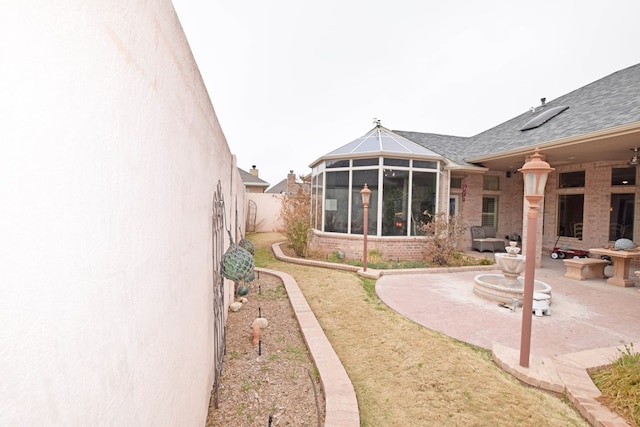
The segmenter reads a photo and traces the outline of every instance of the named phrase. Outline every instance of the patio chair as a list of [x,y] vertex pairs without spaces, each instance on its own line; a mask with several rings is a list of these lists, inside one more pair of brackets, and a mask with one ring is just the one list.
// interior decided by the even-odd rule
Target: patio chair
[[496,235],[495,227],[491,227],[471,226],[470,229],[472,237],[472,250],[477,250],[480,252],[489,251],[494,252],[502,250],[503,251],[505,247],[505,243],[504,239],[497,238]]

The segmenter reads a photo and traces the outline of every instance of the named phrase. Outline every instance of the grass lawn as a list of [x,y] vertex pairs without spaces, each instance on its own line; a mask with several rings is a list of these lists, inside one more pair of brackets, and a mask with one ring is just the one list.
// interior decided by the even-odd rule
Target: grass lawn
[[313,311],[344,366],[354,386],[358,400],[362,426],[429,426],[458,425],[481,426],[588,426],[587,422],[562,398],[524,385],[497,367],[492,361],[490,351],[469,345],[418,325],[385,306],[376,296],[373,281],[361,278],[354,273],[283,263],[273,258],[270,247],[272,243],[284,240],[281,235],[274,233],[262,233],[249,236],[256,246],[256,265],[289,273],[295,278]]

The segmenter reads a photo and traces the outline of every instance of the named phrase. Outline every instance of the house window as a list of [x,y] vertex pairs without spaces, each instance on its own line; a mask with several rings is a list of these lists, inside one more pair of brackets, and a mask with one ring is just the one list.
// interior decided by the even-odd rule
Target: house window
[[385,170],[383,177],[383,192],[384,196],[382,216],[382,236],[397,236],[406,235],[407,231],[409,192],[409,170]]
[[371,191],[370,202],[368,209],[368,222],[367,233],[373,235],[377,234],[378,189],[378,169],[372,169],[368,170],[354,170],[353,173],[351,191],[351,234],[363,234],[364,229],[363,224],[363,217],[364,209],[362,203],[361,191],[365,183]]
[[482,200],[482,226],[497,227],[498,201],[498,196],[484,196]]
[[585,171],[578,171],[576,172],[567,172],[559,174],[558,182],[559,188],[577,188],[585,186]]
[[636,168],[612,168],[612,177],[611,186],[635,186],[636,182]]
[[410,220],[412,225],[410,229],[410,235],[422,235],[424,226],[433,219],[436,207],[437,178],[435,174],[428,172],[414,171],[412,175],[412,188],[411,215]]
[[462,188],[462,178],[460,177],[451,177],[450,182],[450,186],[451,188],[460,189]]
[[348,228],[349,202],[349,171],[341,171],[339,172],[326,172],[326,186],[324,206],[324,211],[325,225],[324,231],[346,233]]
[[572,237],[582,239],[583,216],[584,206],[584,194],[567,194],[567,195],[558,195],[558,213],[557,236]]
[[495,191],[499,190],[499,177],[497,176],[489,176],[485,175],[484,177],[483,175],[483,190],[486,190]]
[[634,220],[635,195],[627,193],[625,194],[611,194],[610,215],[609,240],[614,241],[620,238],[626,238],[633,240],[634,233],[633,218]]

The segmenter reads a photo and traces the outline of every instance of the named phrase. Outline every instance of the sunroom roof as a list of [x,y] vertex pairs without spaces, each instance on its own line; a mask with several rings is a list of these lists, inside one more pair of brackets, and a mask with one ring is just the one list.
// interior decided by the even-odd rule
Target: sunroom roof
[[415,157],[422,158],[441,159],[442,156],[387,129],[378,125],[363,136],[325,155],[323,158],[328,157],[332,158],[341,157],[360,157],[363,155],[400,155],[404,157]]

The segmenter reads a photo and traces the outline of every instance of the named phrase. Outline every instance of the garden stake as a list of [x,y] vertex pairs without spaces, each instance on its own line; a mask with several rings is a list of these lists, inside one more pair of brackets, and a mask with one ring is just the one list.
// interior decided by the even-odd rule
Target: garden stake
[[273,417],[274,416],[270,414],[268,420],[268,427],[271,427],[272,425]]
[[261,355],[261,339],[258,344],[258,353],[260,357]]

